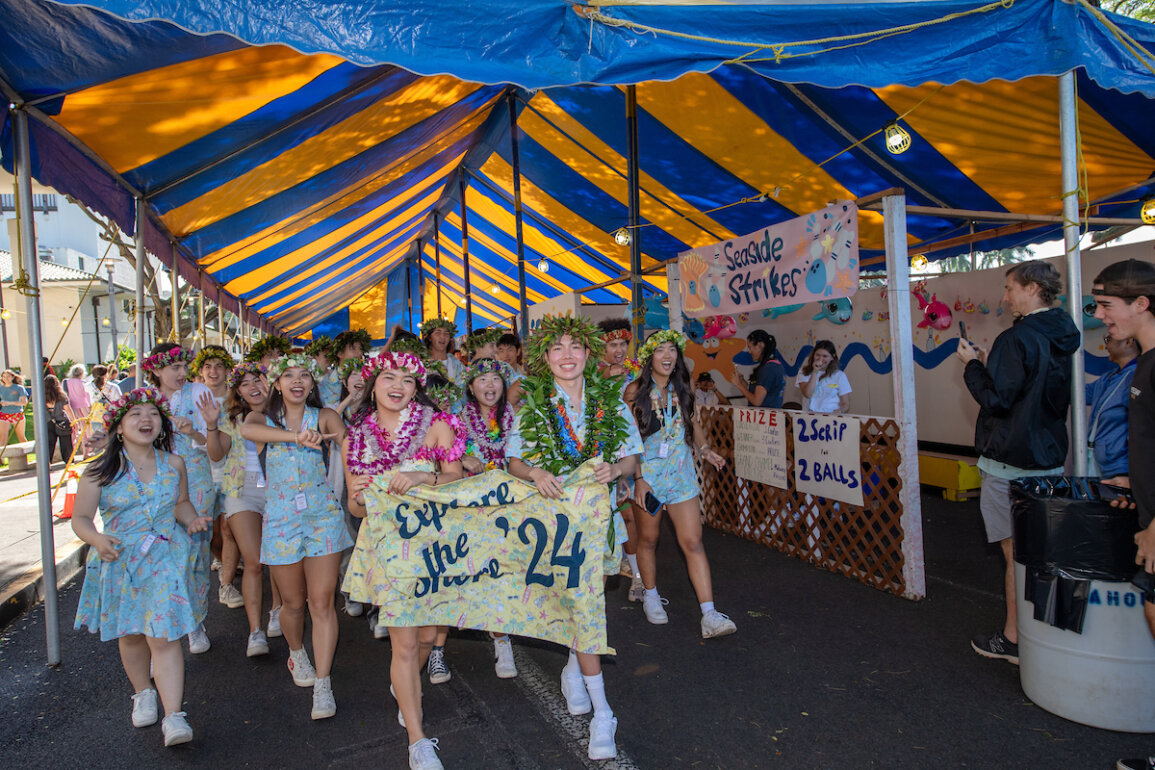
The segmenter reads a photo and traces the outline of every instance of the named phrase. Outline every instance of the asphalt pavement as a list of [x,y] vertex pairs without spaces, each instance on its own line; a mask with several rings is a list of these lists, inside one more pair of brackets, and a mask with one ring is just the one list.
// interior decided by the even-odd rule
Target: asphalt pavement
[[[604,659],[608,696],[619,720],[617,762],[592,763],[584,756],[588,718],[566,715],[557,683],[565,652],[555,645],[516,639],[519,678],[499,681],[493,673],[491,642],[480,632],[453,633],[446,652],[454,677],[444,685],[423,684],[427,733],[438,738],[446,768],[991,768],[1111,768],[1120,756],[1144,756],[1155,748],[1155,736],[1116,733],[1071,723],[1031,704],[1020,688],[1016,666],[975,656],[969,646],[970,636],[1001,624],[1001,557],[985,543],[976,502],[948,503],[928,494],[923,497],[929,597],[920,603],[903,600],[735,537],[708,530],[704,541],[712,564],[717,605],[738,623],[738,634],[713,641],[699,638],[697,606],[671,529],[666,529],[659,555],[659,588],[670,601],[668,626],[650,626],[638,605],[626,601],[626,581],[611,578],[607,599],[608,636],[618,655]],[[159,726],[137,730],[130,725],[131,693],[115,645],[71,629],[80,588],[77,580],[61,594],[63,664],[45,666],[42,604],[6,628],[0,642],[0,768],[201,767],[407,767],[406,743],[387,684],[389,642],[373,640],[364,619],[342,616],[333,685],[339,711],[332,720],[310,721],[310,690],[294,687],[284,666],[288,653],[283,639],[274,639],[269,657],[246,659],[244,612],[213,603],[207,625],[214,645],[205,655],[186,655],[186,708],[196,738],[184,747],[164,749]]]

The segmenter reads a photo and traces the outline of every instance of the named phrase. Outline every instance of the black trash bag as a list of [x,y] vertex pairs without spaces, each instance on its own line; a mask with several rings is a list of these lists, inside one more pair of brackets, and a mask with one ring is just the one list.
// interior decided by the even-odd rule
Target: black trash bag
[[1136,510],[1113,508],[1106,500],[1113,496],[1112,490],[1100,490],[1098,479],[1053,476],[1023,478],[1011,482],[1012,510],[1014,521],[1014,555],[1016,562],[1026,565],[1027,579],[1023,594],[1035,607],[1034,619],[1081,634],[1091,581],[1128,582],[1134,574],[1136,549],[1133,537],[1139,528]]

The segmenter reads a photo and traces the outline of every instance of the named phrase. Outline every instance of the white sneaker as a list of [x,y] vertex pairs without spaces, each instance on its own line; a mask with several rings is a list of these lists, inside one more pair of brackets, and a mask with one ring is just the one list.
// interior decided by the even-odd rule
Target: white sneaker
[[659,596],[651,596],[647,594],[643,598],[643,610],[648,621],[652,624],[664,624],[668,623],[668,616],[663,606],[668,604],[669,601]]
[[230,608],[239,608],[244,606],[244,598],[240,591],[231,583],[220,585],[218,592],[218,599],[220,603]]
[[[399,725],[403,728],[407,727],[403,714],[398,706],[397,718]],[[395,690],[392,684],[389,685],[390,693],[394,698],[396,700]],[[421,710],[422,719],[423,717],[423,707]],[[422,695],[423,698],[423,692]]]
[[345,610],[348,615],[352,617],[358,617],[362,615],[364,610],[364,603],[359,602],[348,599],[346,599],[345,606]]
[[308,657],[306,650],[303,648],[299,650],[290,650],[287,666],[296,685],[300,687],[313,687],[316,681],[316,672]]
[[185,712],[175,712],[162,719],[162,730],[164,738],[164,746],[169,747],[191,741],[194,733],[185,718]]
[[389,638],[389,629],[387,626],[374,623],[373,628],[373,637],[378,640]]
[[628,600],[632,602],[637,602],[642,601],[645,595],[645,588],[640,574],[636,574],[632,578],[628,593]]
[[328,718],[335,716],[337,709],[331,686],[331,677],[316,678],[314,685],[311,718],[317,720]]
[[157,690],[149,688],[133,695],[132,725],[139,728],[150,726],[156,723],[158,719],[158,713]]
[[438,739],[424,738],[409,746],[409,764],[410,770],[443,770],[443,765],[437,756],[438,744]]
[[193,654],[202,654],[208,651],[211,647],[211,643],[203,624],[202,623],[188,635],[190,652]]
[[445,661],[444,648],[436,649],[431,650],[427,665],[427,669],[429,676],[430,684],[438,684],[446,682],[450,680],[452,675]]
[[616,717],[601,716],[595,715],[590,724],[590,735],[588,747],[588,757],[592,760],[606,760],[616,758],[617,753],[615,740],[617,723]]
[[590,712],[592,708],[592,702],[581,675],[573,676],[568,675],[567,670],[563,668],[561,676],[561,689],[566,702],[568,712],[572,715],[582,715]]
[[267,625],[267,637],[272,638],[281,637],[283,634],[279,620],[279,613],[281,608],[279,606],[273,608],[269,613],[269,621]]
[[249,634],[246,653],[247,657],[254,657],[269,654],[269,646],[267,638],[264,632],[258,629]]
[[701,618],[701,634],[703,638],[713,638],[728,635],[736,632],[736,625],[728,616],[715,610],[710,610]]
[[494,638],[495,662],[495,672],[497,677],[503,679],[515,678],[518,673],[514,659],[512,647],[511,638],[507,636]]

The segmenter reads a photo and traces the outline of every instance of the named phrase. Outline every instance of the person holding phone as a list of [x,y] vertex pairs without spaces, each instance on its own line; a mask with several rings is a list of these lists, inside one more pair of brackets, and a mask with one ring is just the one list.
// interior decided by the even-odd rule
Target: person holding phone
[[639,538],[638,561],[645,590],[643,609],[649,623],[661,625],[669,621],[656,585],[656,550],[660,529],[660,511],[667,510],[676,532],[702,612],[701,634],[704,639],[734,634],[736,626],[730,618],[715,609],[709,565],[702,543],[700,496],[694,460],[694,453],[720,470],[725,460],[709,447],[695,413],[690,379],[683,352],[687,339],[682,333],[672,330],[663,330],[650,334],[637,357],[642,366],[637,379],[626,388],[624,399],[630,404],[644,442],[645,451],[641,467],[635,476],[635,502],[651,515],[638,517]]
[[847,413],[852,389],[846,374],[840,367],[837,352],[833,343],[828,340],[820,340],[815,345],[807,361],[802,367],[796,382],[798,388],[805,399],[808,411],[823,413]]

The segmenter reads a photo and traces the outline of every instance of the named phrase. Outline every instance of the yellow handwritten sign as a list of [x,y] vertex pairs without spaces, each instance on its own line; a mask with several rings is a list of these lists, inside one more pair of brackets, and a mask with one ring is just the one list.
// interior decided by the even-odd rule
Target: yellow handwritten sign
[[381,606],[380,623],[391,626],[447,625],[488,630],[553,641],[587,653],[614,653],[606,641],[603,566],[612,511],[608,487],[594,480],[592,460],[569,475],[562,500],[547,500],[531,485],[499,470],[436,487],[418,486],[402,497],[386,492],[387,476],[378,477],[366,492],[368,516],[362,525],[342,588],[355,600]]

